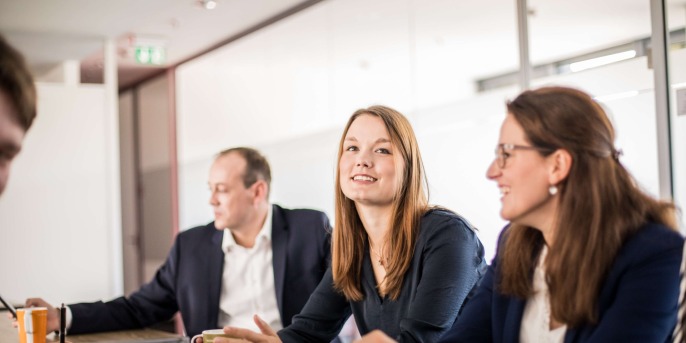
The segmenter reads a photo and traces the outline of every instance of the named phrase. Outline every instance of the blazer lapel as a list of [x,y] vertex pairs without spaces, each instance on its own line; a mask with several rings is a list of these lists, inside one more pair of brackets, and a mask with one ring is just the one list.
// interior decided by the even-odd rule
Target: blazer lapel
[[517,298],[513,298],[513,299],[508,307],[507,313],[504,325],[503,336],[503,340],[507,342],[519,342],[519,338],[522,319],[525,305],[525,301]]
[[217,327],[220,303],[219,304],[220,298],[221,286],[223,275],[224,254],[221,248],[223,237],[223,230],[217,230],[212,236],[211,248],[209,254],[209,267],[208,298],[208,327]]
[[272,220],[272,255],[275,287],[277,302],[283,320],[284,317],[283,308],[283,298],[285,278],[287,254],[288,240],[287,227],[283,212],[277,205],[273,205]]

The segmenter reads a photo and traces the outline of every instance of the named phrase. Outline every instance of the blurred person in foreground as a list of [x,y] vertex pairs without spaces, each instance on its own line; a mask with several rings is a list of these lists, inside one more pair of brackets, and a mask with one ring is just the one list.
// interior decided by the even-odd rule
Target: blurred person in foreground
[[4,37],[0,36],[0,196],[3,192],[8,182],[11,164],[22,148],[22,143],[26,133],[31,126],[36,115],[36,91],[33,79],[23,57],[18,51],[8,44]]

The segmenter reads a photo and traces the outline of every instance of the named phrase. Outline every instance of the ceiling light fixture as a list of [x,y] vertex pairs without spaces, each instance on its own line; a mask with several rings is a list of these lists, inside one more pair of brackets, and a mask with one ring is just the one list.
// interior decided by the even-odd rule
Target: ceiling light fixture
[[201,6],[208,10],[211,10],[217,7],[217,1],[215,0],[198,0],[198,2],[200,5]]
[[627,98],[637,96],[642,93],[638,90],[632,90],[634,91],[629,91],[611,94],[607,95],[599,96],[594,97],[593,99],[599,102],[609,102],[615,100]]
[[572,63],[569,66],[570,71],[574,72],[578,72],[584,70],[593,68],[617,62],[630,59],[636,57],[637,53],[635,50],[631,50],[622,52],[581,61]]

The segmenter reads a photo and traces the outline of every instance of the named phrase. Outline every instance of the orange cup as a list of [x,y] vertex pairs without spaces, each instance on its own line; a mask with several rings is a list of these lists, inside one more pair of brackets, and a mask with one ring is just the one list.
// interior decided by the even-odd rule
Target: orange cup
[[47,308],[43,307],[32,307],[28,308],[16,309],[19,333],[19,343],[45,343],[47,334]]

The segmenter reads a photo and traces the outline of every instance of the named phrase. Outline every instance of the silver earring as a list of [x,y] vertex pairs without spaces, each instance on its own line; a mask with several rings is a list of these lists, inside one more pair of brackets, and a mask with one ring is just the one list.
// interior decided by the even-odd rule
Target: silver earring
[[557,194],[558,190],[558,189],[555,185],[551,185],[548,190],[549,190],[550,195],[554,195]]

